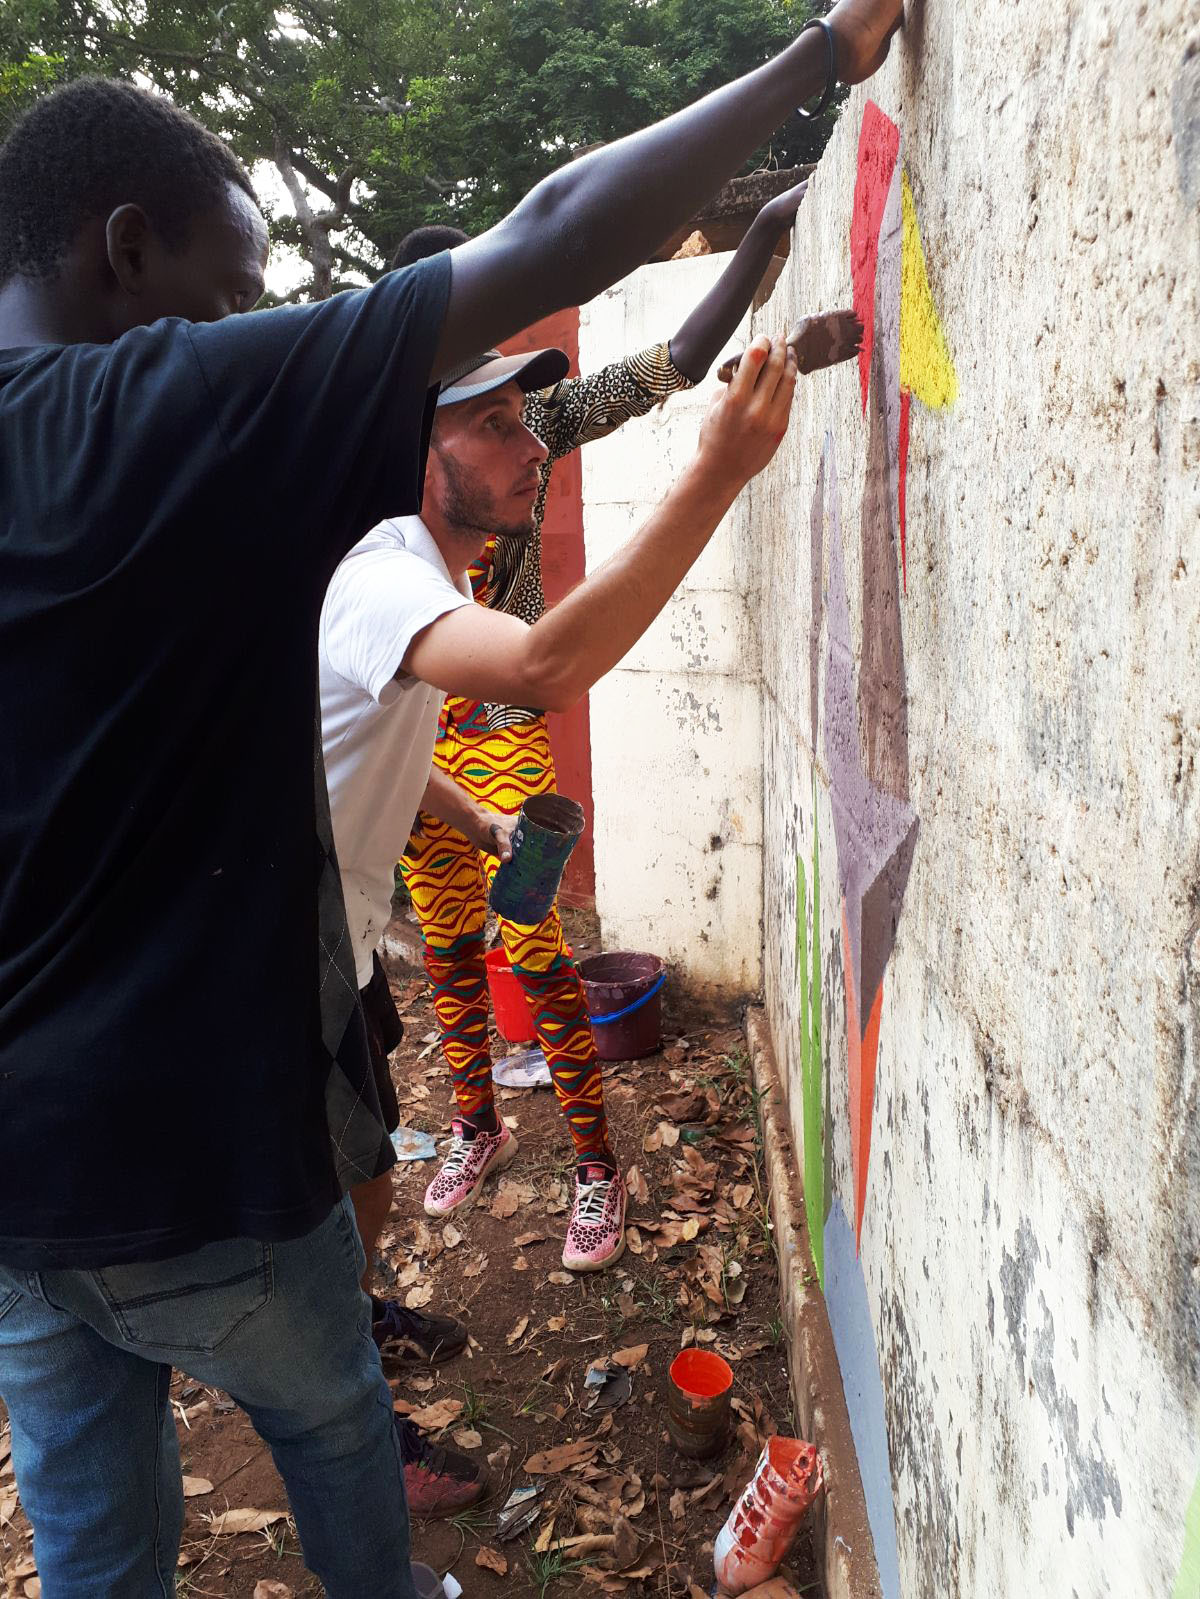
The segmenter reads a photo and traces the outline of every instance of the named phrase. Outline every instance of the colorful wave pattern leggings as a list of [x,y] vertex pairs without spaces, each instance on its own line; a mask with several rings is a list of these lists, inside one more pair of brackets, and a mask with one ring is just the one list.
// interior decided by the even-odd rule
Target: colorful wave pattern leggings
[[[498,863],[449,826],[422,812],[401,866],[423,933],[425,967],[431,982],[442,1045],[460,1113],[471,1117],[493,1105],[484,938],[488,894]],[[577,1158],[609,1155],[601,1076],[581,982],[556,907],[543,922],[532,927],[500,919],[500,930],[513,972],[523,988],[539,1042],[550,1069],[556,1096],[569,1124]],[[515,813],[528,796],[555,791],[555,771],[544,717],[504,729],[466,735],[452,723],[438,741],[434,761],[480,805],[502,813]]]

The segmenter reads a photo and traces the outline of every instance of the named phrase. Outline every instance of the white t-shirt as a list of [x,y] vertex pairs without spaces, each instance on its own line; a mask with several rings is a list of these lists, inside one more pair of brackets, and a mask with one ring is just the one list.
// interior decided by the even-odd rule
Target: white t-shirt
[[319,671],[324,756],[334,836],[360,989],[370,981],[374,950],[389,921],[395,865],[406,845],[430,773],[443,692],[397,671],[415,636],[438,618],[474,601],[465,575],[455,584],[433,539],[419,517],[409,516],[382,522],[354,546],[335,571],[325,597],[319,631]]

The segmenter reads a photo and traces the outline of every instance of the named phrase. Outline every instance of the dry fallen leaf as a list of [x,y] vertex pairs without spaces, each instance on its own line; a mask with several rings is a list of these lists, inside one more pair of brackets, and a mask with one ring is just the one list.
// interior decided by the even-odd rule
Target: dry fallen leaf
[[506,1341],[509,1347],[514,1346],[525,1334],[529,1326],[529,1316],[522,1316],[507,1336]]
[[564,1331],[567,1325],[568,1318],[564,1316],[556,1316],[548,1319],[546,1326],[548,1331],[553,1332],[559,1332]]
[[40,1599],[42,1588],[39,1576],[34,1576],[27,1579],[23,1585],[22,1592],[26,1599]]
[[480,1276],[487,1266],[489,1257],[481,1253],[463,1269],[462,1274],[464,1278],[472,1279]]
[[442,1239],[446,1249],[452,1249],[458,1246],[462,1241],[463,1236],[459,1229],[452,1223],[447,1223],[442,1229]]
[[555,1270],[548,1274],[548,1281],[557,1285],[562,1286],[572,1285],[576,1280],[571,1273],[564,1270]]
[[508,1571],[508,1562],[505,1556],[498,1551],[486,1546],[481,1546],[477,1552],[474,1563],[479,1567],[491,1570],[500,1575],[506,1575]]
[[637,1534],[628,1519],[623,1516],[618,1516],[614,1524],[615,1547],[614,1552],[616,1565],[618,1570],[632,1566],[640,1552],[641,1546]]
[[523,1248],[546,1241],[546,1234],[535,1231],[519,1234],[513,1241],[513,1248]]
[[648,1203],[650,1196],[649,1189],[644,1177],[638,1166],[634,1165],[629,1170],[626,1177],[626,1182],[629,1195],[636,1203]]
[[481,1434],[473,1428],[463,1428],[455,1431],[452,1435],[455,1443],[460,1449],[469,1450],[480,1448],[483,1442]]
[[433,1296],[433,1288],[432,1284],[427,1283],[410,1289],[406,1296],[405,1301],[406,1308],[413,1310],[420,1309],[429,1303]]
[[293,1590],[284,1582],[274,1579],[263,1579],[258,1581],[253,1592],[253,1599],[292,1599]]
[[428,1432],[435,1432],[443,1430],[457,1420],[464,1407],[463,1401],[446,1398],[410,1412],[410,1419],[419,1427]]
[[628,1369],[633,1369],[644,1361],[648,1352],[648,1343],[644,1343],[633,1346],[629,1346],[614,1353],[611,1358],[615,1363]]
[[[188,1498],[206,1495],[212,1492],[212,1483],[204,1478],[184,1475],[182,1479],[184,1497]],[[0,1510],[0,1519],[3,1519],[2,1510]]]
[[417,1283],[421,1274],[421,1268],[419,1262],[412,1261],[397,1275],[397,1286],[407,1288]]
[[549,1475],[563,1472],[592,1459],[598,1453],[600,1445],[596,1439],[583,1439],[567,1443],[537,1454],[526,1461],[525,1470],[530,1475]]
[[508,1219],[514,1215],[519,1207],[519,1200],[517,1192],[513,1189],[502,1184],[494,1199],[490,1208],[490,1213],[493,1218],[500,1219]]
[[279,1521],[287,1518],[288,1512],[284,1510],[265,1511],[249,1508],[237,1508],[211,1517],[211,1530],[214,1535],[228,1535],[259,1532]]

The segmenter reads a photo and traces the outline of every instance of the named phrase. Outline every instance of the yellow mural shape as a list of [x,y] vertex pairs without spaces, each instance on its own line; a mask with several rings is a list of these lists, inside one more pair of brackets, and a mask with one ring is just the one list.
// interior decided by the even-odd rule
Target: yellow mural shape
[[957,377],[929,284],[915,205],[907,173],[902,171],[902,237],[900,339],[900,385],[902,390],[908,390],[930,409],[940,410],[952,405],[957,395]]

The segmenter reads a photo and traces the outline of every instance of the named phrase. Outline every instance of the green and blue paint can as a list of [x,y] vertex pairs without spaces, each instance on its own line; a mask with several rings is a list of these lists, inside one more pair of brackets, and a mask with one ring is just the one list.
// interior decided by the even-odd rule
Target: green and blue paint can
[[566,863],[585,827],[583,807],[567,797],[553,793],[534,796],[523,802],[512,837],[512,859],[499,867],[492,884],[490,903],[496,914],[518,924],[530,926],[541,923],[553,907]]

